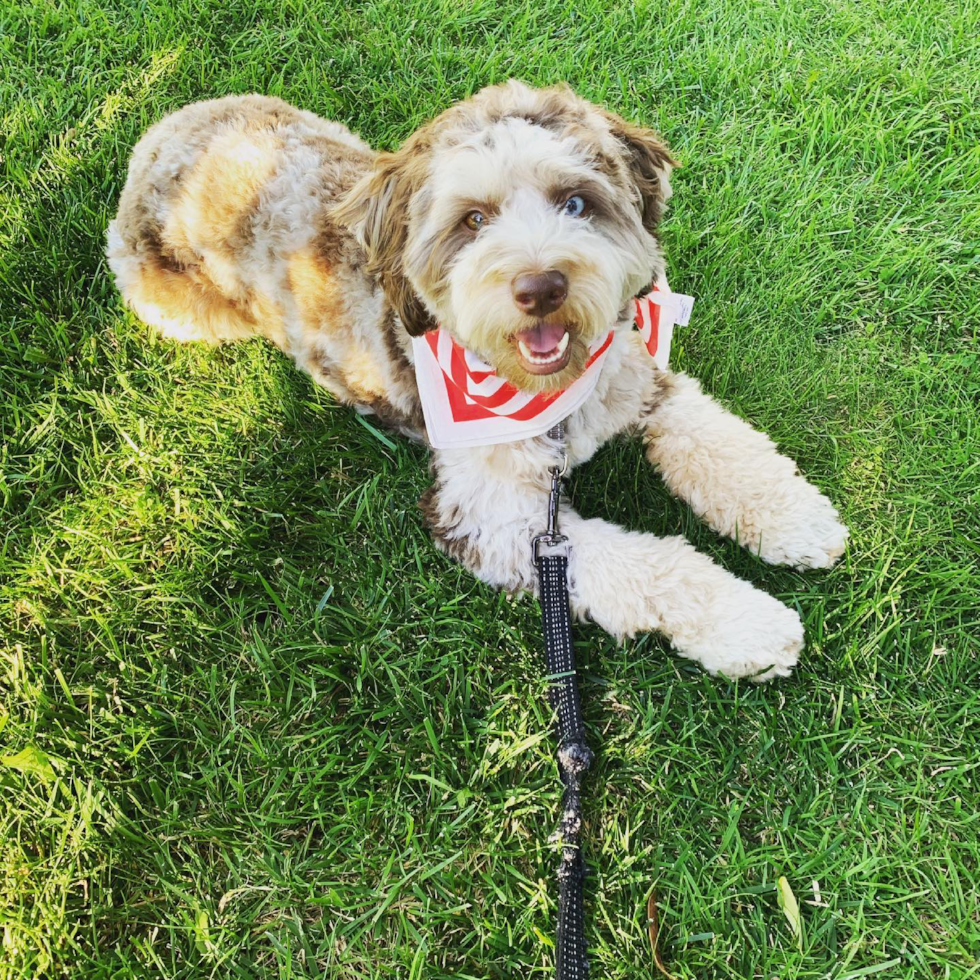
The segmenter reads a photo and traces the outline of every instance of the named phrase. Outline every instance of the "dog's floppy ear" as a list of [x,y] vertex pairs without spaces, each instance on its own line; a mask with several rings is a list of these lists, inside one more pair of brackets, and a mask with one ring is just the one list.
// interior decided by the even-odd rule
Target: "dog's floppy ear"
[[417,149],[407,145],[397,152],[379,154],[372,171],[359,180],[331,212],[331,218],[352,231],[367,253],[367,272],[376,278],[409,334],[419,336],[437,325],[412,287],[405,274],[403,256],[408,235],[408,209],[411,198],[421,184],[423,172]]
[[627,121],[609,110],[602,110],[613,136],[624,146],[632,176],[640,195],[641,217],[644,227],[653,233],[662,215],[665,204],[671,196],[670,175],[673,168],[679,166],[657,134],[652,131]]

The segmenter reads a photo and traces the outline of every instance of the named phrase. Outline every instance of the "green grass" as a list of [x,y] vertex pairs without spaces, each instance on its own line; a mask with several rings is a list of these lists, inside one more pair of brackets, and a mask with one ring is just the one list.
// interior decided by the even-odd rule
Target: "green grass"
[[[974,1],[716,0],[655,4],[407,0],[386,3],[7,0],[0,9],[0,748],[0,977],[534,978],[551,975],[557,784],[540,672],[537,604],[498,596],[434,552],[414,504],[426,485],[425,451],[399,440],[392,449],[262,342],[218,350],[162,344],[119,305],[101,251],[131,148],[146,125],[188,100],[257,89],[346,122],[379,147],[391,147],[448,102],[513,74],[536,84],[566,79],[585,95],[660,129],[684,163],[663,234],[673,286],[699,296],[693,322],[679,338],[673,362],[774,438],[839,505],[853,533],[847,559],[830,574],[770,569],[697,524],[627,443],[610,446],[572,481],[578,507],[636,528],[684,534],[723,564],[801,610],[811,642],[794,679],[760,689],[708,679],[651,636],[619,647],[593,627],[577,631],[590,738],[599,758],[588,784],[589,914],[595,978],[654,977],[645,935],[645,896],[658,886],[665,956],[677,978],[980,978],[980,672],[977,661],[980,620],[980,276],[980,7]],[[799,943],[777,903],[775,880],[784,874],[801,904]]]

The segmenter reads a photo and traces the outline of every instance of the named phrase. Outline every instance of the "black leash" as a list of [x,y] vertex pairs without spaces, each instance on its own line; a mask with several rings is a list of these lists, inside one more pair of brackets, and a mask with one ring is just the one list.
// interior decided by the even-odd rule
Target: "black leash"
[[[563,785],[562,814],[557,832],[562,844],[562,856],[558,871],[559,897],[557,939],[556,980],[585,980],[588,974],[587,944],[585,940],[583,885],[586,872],[580,844],[581,818],[581,781],[592,760],[592,754],[586,743],[574,662],[567,581],[568,541],[558,530],[558,512],[562,478],[567,460],[563,452],[563,465],[552,467],[547,530],[533,539],[532,549],[539,576],[549,700],[556,715],[559,770]],[[564,424],[560,423],[548,433],[562,444],[564,440]]]

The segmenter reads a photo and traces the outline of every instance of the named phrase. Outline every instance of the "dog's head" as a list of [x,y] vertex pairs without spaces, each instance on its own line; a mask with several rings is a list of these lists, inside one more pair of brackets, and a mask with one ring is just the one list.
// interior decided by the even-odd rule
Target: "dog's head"
[[409,333],[417,336],[439,324],[520,389],[538,391],[564,388],[582,372],[590,346],[631,313],[631,299],[662,274],[664,264],[653,232],[670,193],[669,174],[675,163],[657,136],[579,98],[567,86],[537,90],[514,81],[484,90],[451,108],[413,134],[397,152],[379,155],[375,166],[337,207],[333,217],[353,229],[368,254],[369,272],[377,277]]

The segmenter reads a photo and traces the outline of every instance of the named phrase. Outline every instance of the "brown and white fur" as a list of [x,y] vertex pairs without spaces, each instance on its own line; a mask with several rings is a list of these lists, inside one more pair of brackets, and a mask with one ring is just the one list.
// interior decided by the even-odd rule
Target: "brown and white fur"
[[[231,97],[189,105],[152,127],[135,148],[118,213],[109,230],[108,259],[126,303],[167,338],[223,342],[260,334],[275,343],[340,400],[424,440],[410,338],[439,324],[519,387],[536,391],[565,387],[581,369],[589,344],[615,327],[616,334],[593,395],[566,423],[569,464],[576,467],[618,432],[638,433],[668,486],[716,531],[733,537],[764,560],[804,568],[829,567],[842,553],[847,535],[833,506],[766,437],[720,407],[689,376],[658,371],[631,326],[631,300],[665,274],[655,229],[668,197],[672,158],[655,135],[581,99],[566,87],[538,90],[510,81],[455,105],[413,134],[396,153],[377,153],[342,126],[265,96]],[[724,570],[681,538],[634,532],[563,508],[561,528],[570,540],[570,589],[573,611],[621,638],[656,629],[709,672],[760,680],[789,675],[804,642],[798,613]],[[536,590],[530,538],[541,530],[556,446],[545,436],[509,444],[432,452],[433,484],[420,503],[437,545],[490,585],[510,590]],[[553,369],[537,370],[515,341],[541,326],[568,334],[567,354]],[[515,292],[519,277],[555,273],[567,286],[564,296],[538,310]]]

